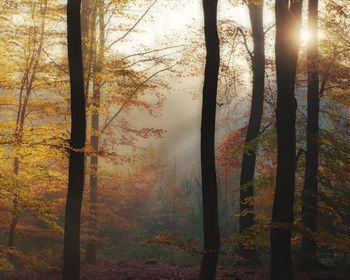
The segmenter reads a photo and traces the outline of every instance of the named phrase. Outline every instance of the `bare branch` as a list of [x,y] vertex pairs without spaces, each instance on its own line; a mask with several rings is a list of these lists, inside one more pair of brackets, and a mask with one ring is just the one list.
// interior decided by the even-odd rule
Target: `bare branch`
[[264,31],[264,35],[265,35],[271,30],[275,27],[276,24],[274,24],[269,27]]
[[263,133],[270,127],[274,124],[274,121],[272,121],[269,123],[260,130],[259,134],[262,134]]
[[128,34],[132,32],[141,21],[147,14],[150,10],[157,2],[159,0],[155,0],[147,9],[143,14],[129,30],[122,36],[113,42],[108,46],[105,48],[107,49],[111,48],[114,45],[125,38]]
[[140,53],[132,54],[124,57],[120,60],[124,60],[130,58],[130,57],[141,56],[155,52],[157,52],[170,49],[179,47],[186,46],[182,44],[183,45],[179,45],[168,47],[166,47],[158,49],[153,50]]
[[241,34],[243,38],[243,43],[245,47],[247,52],[249,55],[251,60],[253,60],[253,52],[249,49],[247,41],[246,35],[243,30],[239,27],[237,27],[237,29]]
[[116,113],[107,121],[106,122],[104,126],[101,130],[101,133],[103,133],[113,121],[122,111],[126,105],[129,99],[136,95],[137,93],[147,82],[160,73],[168,70],[175,66],[176,64],[160,70],[156,72],[149,77],[138,86],[133,92],[128,95],[126,99]]

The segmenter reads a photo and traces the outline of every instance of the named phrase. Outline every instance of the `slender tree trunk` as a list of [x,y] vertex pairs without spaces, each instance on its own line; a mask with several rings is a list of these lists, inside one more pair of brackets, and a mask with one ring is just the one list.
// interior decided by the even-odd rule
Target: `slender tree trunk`
[[[9,229],[8,238],[8,247],[12,248],[15,247],[15,234],[16,228],[18,221],[18,210],[19,212],[18,205],[18,200],[17,193],[15,193],[15,196],[12,202],[12,208],[13,206],[12,213],[12,218]],[[13,167],[13,171],[15,176],[18,176],[19,170],[19,161],[18,157],[15,157]]]
[[[47,7],[47,0],[45,0],[41,5],[41,12],[42,18],[40,32],[38,41],[39,45],[36,51],[32,54],[22,80],[21,83],[20,98],[17,115],[16,122],[15,134],[17,139],[18,144],[20,144],[22,140],[22,136],[26,117],[28,103],[30,98],[40,59],[43,45],[44,41],[45,27],[45,23]],[[15,233],[18,221],[19,215],[19,210],[18,203],[19,205],[17,189],[12,202],[12,217],[9,229],[8,238],[8,247],[15,247]],[[19,158],[15,156],[13,164],[13,172],[16,177],[19,173]],[[25,88],[25,94],[23,94]]]
[[[19,201],[18,192],[18,185],[17,184],[12,203],[12,217],[9,229],[8,238],[8,247],[15,247],[15,234],[19,216],[19,205],[18,199]],[[25,94],[23,103],[20,107],[18,113],[18,117],[17,121],[15,135],[16,133],[18,143],[21,143],[24,126],[25,119],[27,108],[28,103],[32,88],[30,84],[30,87],[27,86],[26,94]],[[16,155],[13,162],[13,174],[18,177],[19,174],[19,159]]]
[[80,12],[81,0],[68,0],[67,9],[68,53],[71,92],[71,131],[69,161],[68,188],[66,205],[65,220],[64,243],[63,270],[63,280],[79,280],[80,276],[80,229],[81,207],[84,184],[84,154],[86,131],[85,99],[84,86],[82,50],[80,16]]
[[90,159],[90,198],[89,221],[88,225],[90,237],[93,239],[87,243],[86,250],[86,256],[85,261],[90,264],[95,264],[97,260],[96,240],[95,242],[97,227],[97,213],[98,191],[98,171],[100,128],[99,121],[100,123],[100,115],[99,111],[100,107],[100,99],[102,83],[101,76],[104,64],[105,32],[105,26],[104,19],[105,15],[104,10],[104,0],[98,0],[98,18],[99,30],[100,32],[98,37],[98,55],[94,58],[93,71],[93,94],[91,104],[93,107],[93,112],[91,118],[91,136],[90,138],[91,144],[94,154]]
[[301,15],[302,1],[276,0],[275,6],[276,20],[276,34],[275,49],[276,59],[277,93],[276,124],[277,134],[277,170],[275,194],[273,206],[271,236],[271,279],[276,280],[289,280],[294,278],[292,270],[291,241],[291,228],[294,218],[293,213],[295,185],[296,153],[296,137],[295,124],[297,103],[294,94],[299,45],[299,34]]
[[[307,105],[307,128],[306,133],[307,143],[307,147],[305,171],[305,178],[304,187],[302,195],[302,221],[304,226],[313,232],[317,231],[318,190],[318,168],[319,146],[319,65],[318,42],[318,0],[309,0],[308,5],[308,24],[310,35],[310,39],[308,42],[307,56],[308,78]],[[317,257],[317,245],[315,241],[303,236],[302,241],[301,252],[302,266],[308,267],[313,266],[319,266],[320,264]]]
[[10,248],[14,248],[15,246],[15,232],[18,220],[17,207],[18,209],[18,201],[16,197],[15,199],[13,199],[13,208],[12,218],[9,229],[8,238],[8,247]]
[[[93,27],[95,26],[91,27],[91,15],[92,5],[91,0],[82,0],[81,9],[81,32],[82,38],[83,50],[88,50],[91,41],[89,40],[91,39],[89,35],[90,33],[91,28],[95,28]],[[85,54],[83,57],[84,67],[85,65]],[[94,22],[92,22],[92,25],[94,25]]]
[[86,0],[82,0],[81,11],[81,30],[82,38],[83,60],[84,71],[85,93],[85,98],[88,99],[88,95],[90,86],[90,82],[93,69],[93,62],[95,59],[96,51],[95,53],[96,46],[95,48],[96,32],[96,23],[97,5],[99,1]]
[[215,159],[215,133],[216,105],[217,87],[220,57],[219,44],[219,40],[217,30],[217,0],[203,0],[204,18],[204,25],[206,48],[207,52],[205,70],[202,107],[201,134],[201,165],[202,187],[203,215],[204,245],[204,250],[201,264],[200,275],[201,280],[207,279],[210,280],[215,279],[219,251],[220,249],[220,237],[218,215],[218,208],[217,185]]
[[[252,92],[251,109],[245,143],[249,145],[252,141],[258,137],[259,135],[263,112],[264,92],[265,60],[263,18],[263,0],[260,3],[248,5],[252,30],[252,35],[254,44],[254,48],[252,60],[253,84]],[[253,185],[256,161],[256,147],[245,151],[243,155],[240,182],[240,213],[248,213],[240,216],[239,222],[241,233],[250,229],[254,223],[254,205],[251,203],[247,203],[247,199],[254,197],[254,183]],[[258,261],[255,248],[245,248],[241,243],[240,248],[240,256],[247,261],[254,263]]]
[[[95,109],[91,118],[91,132],[90,141],[95,154],[90,157],[90,195],[89,200],[90,204],[89,208],[88,225],[88,232],[90,239],[86,245],[86,249],[85,262],[91,264],[96,264],[97,260],[96,244],[95,237],[96,233],[97,211],[96,207],[97,199],[97,189],[98,181],[97,177],[98,167],[98,149],[99,137],[98,133],[99,127],[99,115],[97,106],[99,106],[100,92],[100,83],[96,80],[98,64],[97,66],[96,47],[96,17],[99,1],[84,0],[82,1],[81,22],[82,45],[83,53],[84,76],[85,86],[85,97],[87,101],[89,97],[88,95],[90,86],[91,75],[93,80],[92,92],[93,91],[91,104]],[[85,156],[85,171],[86,169],[87,156]]]
[[98,112],[100,104],[100,84],[94,84],[94,91],[92,104],[95,108],[93,114],[91,118],[91,135],[90,140],[94,155],[90,156],[90,196],[89,198],[90,202],[89,211],[88,232],[91,239],[86,246],[86,255],[85,262],[89,264],[94,264],[97,262],[96,243],[95,239],[96,235],[97,225],[97,208],[98,192],[97,194],[98,186],[98,164],[99,134],[99,121],[100,117]]
[[176,159],[174,155],[173,175],[173,189],[172,206],[172,230],[175,231],[176,225]]

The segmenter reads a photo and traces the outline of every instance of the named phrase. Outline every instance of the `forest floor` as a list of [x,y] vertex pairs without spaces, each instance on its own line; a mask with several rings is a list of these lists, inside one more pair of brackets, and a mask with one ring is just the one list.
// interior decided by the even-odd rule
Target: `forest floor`
[[[161,264],[152,261],[146,262],[135,262],[126,263],[114,262],[92,265],[82,265],[82,280],[193,280],[197,279],[199,268],[191,266],[181,266]],[[237,266],[231,267],[219,267],[218,271],[217,280],[265,280],[269,279],[269,270],[266,268],[250,268]],[[300,272],[295,273],[296,280],[350,280],[350,270],[325,270],[318,271]],[[57,280],[61,279],[59,272],[45,273],[46,274],[30,271],[9,274],[5,279],[12,280]]]

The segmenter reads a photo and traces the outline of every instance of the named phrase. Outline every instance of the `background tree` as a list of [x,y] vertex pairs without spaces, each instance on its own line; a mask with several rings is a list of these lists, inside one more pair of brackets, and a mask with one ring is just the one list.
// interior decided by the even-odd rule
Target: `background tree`
[[[28,39],[34,41],[35,46],[33,52],[28,53],[26,60],[27,60],[27,66],[23,74],[19,95],[19,102],[16,123],[16,128],[14,134],[20,144],[23,133],[28,107],[28,103],[32,94],[33,86],[37,73],[44,41],[46,12],[47,8],[47,0],[43,3],[40,3],[41,23],[38,28],[39,28],[38,32],[28,32]],[[15,233],[18,220],[20,214],[18,197],[14,196],[13,203],[13,212],[12,219],[9,230],[8,243],[8,247],[14,247],[15,243]],[[15,176],[18,176],[20,168],[20,160],[16,155],[13,164],[13,171]],[[37,12],[34,4],[31,7],[33,17],[35,17]]]
[[297,104],[294,94],[299,45],[299,33],[301,17],[302,1],[275,0],[276,28],[275,51],[276,59],[277,93],[276,124],[277,134],[277,170],[275,194],[272,215],[271,244],[271,279],[293,279],[291,248],[291,227],[293,223],[293,217],[295,186],[296,152],[296,136],[295,125]]
[[[142,96],[147,89],[157,87],[161,88],[166,87],[166,83],[161,83],[157,76],[163,72],[173,68],[166,59],[167,54],[160,57],[138,58],[148,54],[142,52],[131,55],[136,61],[128,61],[128,57],[115,57],[113,48],[120,47],[116,43],[125,38],[133,31],[136,26],[154,5],[156,0],[150,5],[132,27],[128,28],[122,36],[115,39],[110,32],[104,32],[114,27],[109,19],[115,11],[123,8],[120,4],[127,4],[107,1],[100,1],[92,6],[91,11],[94,16],[89,19],[90,32],[93,43],[85,44],[85,54],[86,60],[92,59],[92,63],[85,65],[86,79],[92,80],[84,82],[86,86],[92,85],[91,89],[86,89],[85,93],[89,101],[89,108],[88,113],[91,117],[89,134],[90,134],[89,153],[90,163],[87,167],[90,185],[88,203],[89,210],[87,228],[86,262],[95,264],[97,260],[96,247],[99,243],[99,228],[104,224],[103,219],[97,219],[97,211],[105,207],[99,202],[103,192],[109,190],[99,189],[99,181],[104,175],[108,160],[108,166],[118,163],[118,167],[130,163],[133,156],[139,156],[132,149],[138,148],[139,142],[150,137],[157,138],[163,136],[164,130],[151,127],[138,128],[134,126],[127,116],[129,112],[146,111],[151,117],[155,118],[163,103],[163,96],[158,89],[153,89],[151,95],[155,96],[155,100],[142,100]],[[140,62],[149,63],[145,70],[133,71],[132,66],[140,64]],[[118,212],[114,213],[116,220],[121,218]],[[126,149],[128,153],[115,152]],[[147,73],[157,67],[156,71],[150,74]],[[99,157],[102,161],[99,168]],[[101,141],[103,147],[98,147]],[[117,197],[110,194],[110,198]],[[116,176],[116,181],[120,177]],[[107,205],[111,207],[112,203]]]
[[[254,211],[252,202],[248,200],[254,197],[254,177],[256,161],[256,144],[252,142],[259,136],[263,112],[264,98],[265,60],[265,51],[263,15],[263,1],[257,2],[248,2],[248,4],[254,49],[250,54],[252,66],[251,67],[253,75],[252,88],[251,110],[245,139],[246,147],[244,150],[241,168],[240,187],[240,232],[243,233],[250,230],[254,223]],[[242,243],[240,246],[240,256],[244,259],[253,262],[257,262],[257,258],[255,248],[246,248]]]
[[[89,232],[92,237],[96,234],[97,204],[97,188],[98,182],[97,178],[98,170],[98,161],[100,125],[100,116],[99,112],[100,108],[101,92],[101,74],[103,67],[104,59],[105,37],[104,8],[103,1],[99,1],[95,6],[98,22],[98,26],[100,32],[95,42],[93,43],[95,47],[91,50],[93,62],[92,70],[93,76],[93,94],[91,98],[91,133],[90,140],[92,151],[90,158],[90,198],[89,221]],[[85,261],[91,264],[95,264],[97,260],[96,251],[96,243],[93,239],[86,244],[86,254]],[[93,27],[95,28],[97,22],[93,21]]]
[[220,58],[219,41],[217,30],[217,7],[218,1],[203,0],[204,18],[204,25],[205,39],[207,52],[204,79],[202,109],[201,134],[201,164],[202,186],[203,212],[204,248],[200,272],[200,279],[215,279],[218,256],[220,248],[220,238],[218,214],[217,183],[215,161],[215,130],[216,108],[216,98]]
[[[307,99],[307,127],[306,131],[307,143],[305,166],[305,182],[302,197],[302,219],[304,226],[313,232],[317,231],[318,192],[318,170],[319,166],[318,162],[319,152],[319,98],[320,94],[319,87],[319,65],[318,42],[318,0],[309,0],[308,5],[308,29],[310,37],[307,43],[307,66],[308,70]],[[301,252],[302,255],[301,266],[319,266],[317,254],[317,245],[315,241],[304,236],[302,241]]]

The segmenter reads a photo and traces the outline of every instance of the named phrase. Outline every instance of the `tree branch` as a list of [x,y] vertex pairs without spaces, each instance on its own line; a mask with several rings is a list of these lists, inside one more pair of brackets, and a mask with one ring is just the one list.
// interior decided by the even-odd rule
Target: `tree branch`
[[107,49],[111,48],[114,45],[125,38],[128,34],[132,32],[141,21],[147,14],[150,10],[157,2],[159,0],[155,0],[147,9],[143,14],[136,22],[125,34],[113,42],[108,46],[105,48]]
[[138,86],[132,93],[128,95],[126,99],[116,113],[107,121],[106,122],[104,126],[100,131],[103,133],[118,115],[119,115],[126,105],[129,99],[131,99],[145,84],[155,76],[160,73],[168,70],[175,66],[176,64],[160,70],[156,72],[149,77]]
[[246,35],[243,30],[239,27],[237,27],[237,29],[241,34],[243,38],[243,45],[245,46],[246,50],[249,55],[251,60],[253,60],[253,52],[249,49],[247,41]]

